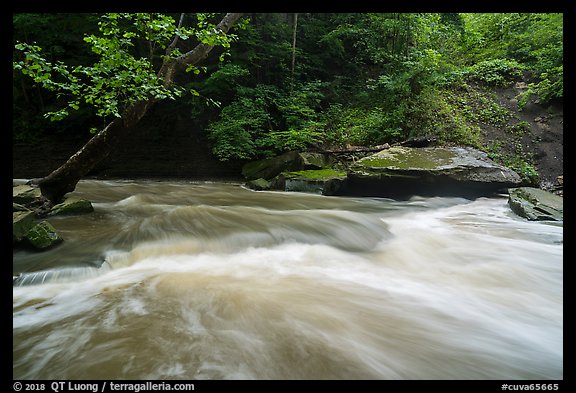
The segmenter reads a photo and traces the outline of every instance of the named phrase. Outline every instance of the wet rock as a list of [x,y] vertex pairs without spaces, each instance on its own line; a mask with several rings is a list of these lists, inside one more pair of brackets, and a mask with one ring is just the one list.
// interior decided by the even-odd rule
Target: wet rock
[[21,205],[22,204],[14,203],[13,201],[13,212],[20,211],[30,211],[30,209],[25,206]]
[[54,228],[49,222],[45,221],[41,221],[32,227],[26,234],[23,239],[25,243],[34,248],[40,250],[44,250],[52,247],[62,242],[63,238],[58,234]]
[[324,195],[339,195],[345,187],[347,179],[347,175],[346,172],[332,169],[321,169],[317,170],[307,170],[295,172],[286,172],[281,175],[284,177],[284,191],[294,191],[316,193]]
[[242,173],[247,180],[255,180],[261,178],[267,180],[269,180],[275,177],[284,171],[294,171],[303,169],[304,165],[302,157],[298,152],[292,151],[276,157],[250,162],[244,165],[242,169]]
[[82,214],[89,213],[95,211],[90,201],[73,197],[69,197],[61,203],[53,206],[46,216],[65,215],[69,215]]
[[519,175],[509,168],[497,164],[488,158],[485,153],[472,148],[452,147],[445,148],[435,147],[416,148],[404,147],[393,147],[362,159],[350,166],[346,193],[351,195],[374,196],[398,198],[407,198],[414,195],[431,195],[474,197],[491,194],[511,187],[517,187],[521,182]]
[[28,185],[22,184],[24,185],[18,185],[13,187],[13,202],[23,205],[28,205],[33,203],[38,200],[41,196],[41,191],[39,188]]
[[34,212],[30,211],[13,211],[13,244],[18,242],[22,240],[26,234],[35,224],[34,218],[35,218]]
[[541,189],[529,187],[521,187],[509,189],[509,196],[508,203],[512,211],[518,215],[532,221],[563,221],[563,198],[550,192]]
[[242,173],[247,180],[256,180],[260,178],[267,180],[271,180],[283,172],[288,171],[293,171],[310,170],[326,168],[332,164],[329,154],[306,152],[301,153],[293,151],[276,157],[250,162],[244,165],[242,169]]
[[303,168],[307,170],[320,169],[330,166],[331,162],[327,155],[320,153],[304,152],[299,154],[302,159]]
[[265,179],[261,178],[253,180],[246,182],[246,186],[251,189],[257,191],[271,190],[271,182]]

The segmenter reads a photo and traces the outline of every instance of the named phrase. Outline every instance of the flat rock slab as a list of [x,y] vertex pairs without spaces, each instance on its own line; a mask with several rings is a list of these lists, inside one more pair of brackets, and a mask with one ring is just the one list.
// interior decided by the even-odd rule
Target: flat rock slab
[[508,203],[513,212],[520,216],[532,221],[563,221],[563,198],[559,196],[541,189],[529,187],[514,188],[509,190],[509,196]]
[[41,189],[27,185],[18,185],[13,187],[13,202],[18,204],[25,205],[30,203],[41,197]]
[[362,159],[349,167],[347,193],[353,195],[392,197],[409,197],[413,195],[431,195],[474,196],[485,195],[511,187],[517,187],[521,182],[520,176],[511,169],[497,164],[488,158],[485,153],[473,148],[453,147],[426,147],[422,148],[400,147],[392,147]]

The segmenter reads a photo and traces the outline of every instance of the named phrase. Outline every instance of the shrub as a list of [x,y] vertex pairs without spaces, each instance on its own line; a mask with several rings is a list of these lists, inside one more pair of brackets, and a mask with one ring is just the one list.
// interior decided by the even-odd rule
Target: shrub
[[554,100],[563,98],[563,66],[559,66],[551,69],[549,72],[542,73],[540,77],[542,79],[537,83],[530,83],[527,90],[519,95],[518,100],[519,98],[518,105],[519,109],[523,109],[532,95],[536,95],[542,104],[548,103]]
[[513,60],[505,59],[493,59],[480,62],[470,67],[469,79],[486,84],[488,86],[506,86],[518,78],[522,77],[523,65]]

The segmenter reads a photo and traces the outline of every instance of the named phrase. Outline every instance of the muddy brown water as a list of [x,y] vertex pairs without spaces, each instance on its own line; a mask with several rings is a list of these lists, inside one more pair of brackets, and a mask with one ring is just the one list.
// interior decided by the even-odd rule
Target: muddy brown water
[[113,181],[82,180],[73,194],[94,201],[94,214],[49,219],[67,241],[47,253],[13,252],[13,273],[19,276],[13,287],[13,379],[507,379],[563,379],[563,223],[529,222],[512,214],[504,196],[476,199],[415,197],[405,201],[377,198],[329,197],[303,193],[253,192],[234,183],[137,180]]

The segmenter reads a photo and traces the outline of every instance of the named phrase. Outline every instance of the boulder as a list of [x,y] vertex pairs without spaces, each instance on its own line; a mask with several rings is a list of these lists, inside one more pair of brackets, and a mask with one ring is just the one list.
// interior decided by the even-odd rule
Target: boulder
[[89,213],[95,211],[90,201],[73,197],[69,197],[59,204],[53,206],[49,212],[48,212],[47,216],[64,215],[69,215]]
[[265,179],[261,178],[253,180],[246,182],[246,186],[251,189],[257,191],[270,190],[271,188],[271,182]]
[[247,180],[255,180],[261,178],[266,180],[270,180],[284,171],[293,171],[302,169],[304,164],[302,158],[298,152],[292,151],[276,157],[250,162],[244,165],[242,169],[242,173]]
[[39,188],[28,185],[22,184],[24,185],[18,185],[13,187],[13,202],[18,204],[25,205],[31,204],[41,197],[41,191]]
[[244,165],[242,169],[242,173],[247,180],[256,180],[260,178],[270,180],[277,176],[281,173],[287,171],[297,171],[311,169],[321,169],[330,165],[330,160],[329,156],[321,153],[300,153],[295,151],[291,151],[276,157],[250,162]]
[[50,223],[46,221],[41,221],[32,227],[26,234],[23,239],[24,242],[36,249],[40,250],[44,250],[52,247],[62,242],[63,240]]
[[332,163],[329,155],[320,153],[304,152],[299,154],[302,159],[303,167],[304,170],[308,170],[321,169],[329,167]]
[[307,170],[295,172],[285,172],[281,175],[284,179],[284,191],[292,191],[318,193],[324,195],[339,195],[345,186],[347,178],[346,172],[332,169],[318,169],[314,170]]
[[13,211],[13,244],[22,240],[26,234],[35,224],[34,218],[35,218],[34,212],[30,211]]
[[508,203],[512,211],[518,215],[532,221],[563,221],[563,198],[547,191],[541,189],[530,187],[509,188],[509,196]]
[[13,201],[13,212],[20,211],[31,211],[30,209],[25,206],[21,205],[22,204],[14,203]]
[[345,190],[348,195],[374,196],[400,198],[407,198],[414,195],[435,196],[433,195],[474,197],[491,194],[512,187],[518,187],[521,182],[519,175],[509,168],[497,164],[488,158],[485,153],[473,148],[453,147],[434,147],[414,148],[397,146],[376,153],[360,160],[350,166],[348,176],[348,183]]

